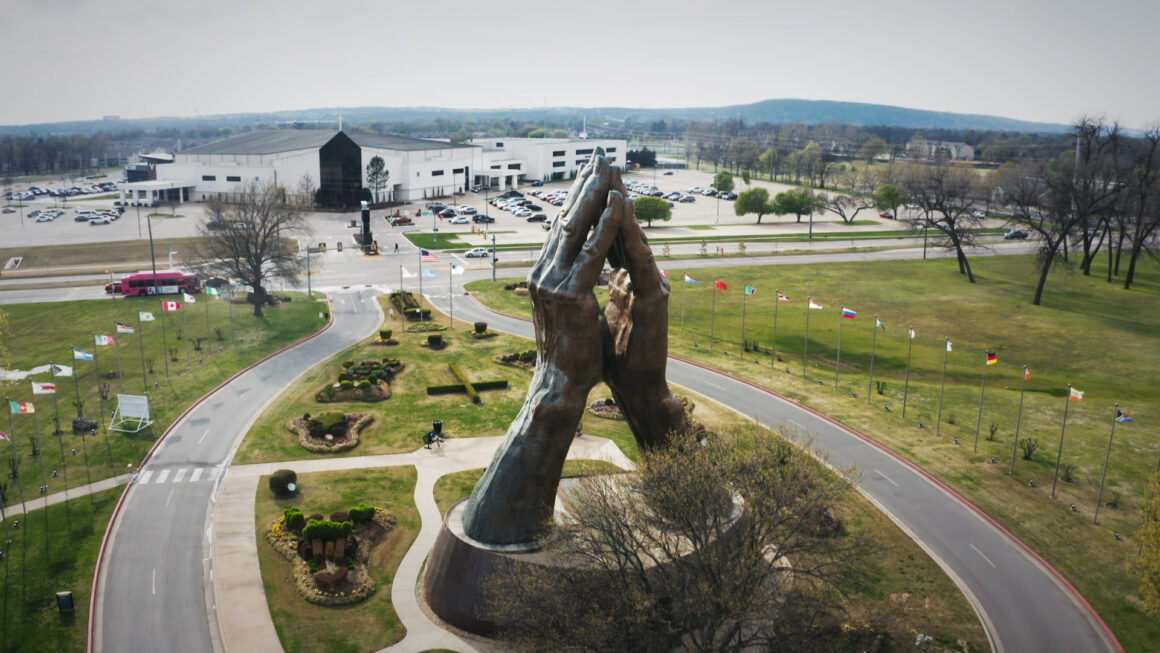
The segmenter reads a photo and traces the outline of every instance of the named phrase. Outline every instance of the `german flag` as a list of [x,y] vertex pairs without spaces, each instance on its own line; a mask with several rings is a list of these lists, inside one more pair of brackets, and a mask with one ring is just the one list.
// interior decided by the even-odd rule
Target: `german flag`
[[992,365],[998,362],[997,354],[993,352],[987,351],[986,354],[986,365]]

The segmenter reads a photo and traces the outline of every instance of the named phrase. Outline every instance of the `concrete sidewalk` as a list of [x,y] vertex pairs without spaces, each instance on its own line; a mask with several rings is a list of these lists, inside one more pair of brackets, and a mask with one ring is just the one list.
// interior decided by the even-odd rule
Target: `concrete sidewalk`
[[27,499],[23,504],[15,503],[6,507],[6,513],[9,517],[22,515],[26,513],[25,506],[28,511],[42,509],[48,506],[55,505],[127,484],[133,477],[136,472],[120,475],[85,485],[72,488],[46,496],[39,496],[33,499]]
[[[395,610],[407,631],[404,639],[384,651],[416,652],[434,649],[477,651],[477,646],[431,621],[415,597],[421,567],[436,540],[442,521],[432,493],[436,481],[444,474],[488,466],[503,437],[449,439],[443,446],[429,450],[422,448],[410,453],[349,458],[325,458],[234,466],[229,468],[211,510],[212,535],[211,542],[212,588],[220,640],[224,650],[251,653],[282,651],[267,604],[257,556],[258,540],[254,520],[256,494],[260,477],[283,467],[301,473],[411,465],[418,470],[414,499],[423,525],[393,577],[391,599]],[[603,460],[628,470],[634,465],[611,440],[585,435],[574,440],[567,458]]]

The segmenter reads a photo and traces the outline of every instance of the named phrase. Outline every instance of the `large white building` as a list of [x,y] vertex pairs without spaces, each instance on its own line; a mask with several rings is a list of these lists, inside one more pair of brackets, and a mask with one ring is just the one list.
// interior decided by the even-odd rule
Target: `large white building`
[[598,147],[603,147],[613,165],[624,165],[626,143],[622,140],[511,139],[493,138],[466,144],[437,140],[326,130],[267,130],[250,132],[202,145],[176,154],[173,163],[154,165],[154,179],[121,185],[122,202],[150,205],[165,202],[202,201],[212,196],[229,196],[253,182],[281,184],[291,192],[312,191],[321,206],[352,207],[368,197],[367,166],[374,157],[382,157],[388,175],[386,185],[378,190],[376,202],[404,202],[444,196],[481,186],[501,190],[532,181],[552,181],[572,178]]

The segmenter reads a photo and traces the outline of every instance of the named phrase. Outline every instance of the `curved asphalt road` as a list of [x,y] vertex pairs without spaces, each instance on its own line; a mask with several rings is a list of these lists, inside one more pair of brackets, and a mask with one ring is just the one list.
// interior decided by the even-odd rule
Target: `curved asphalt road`
[[[840,467],[857,466],[861,491],[932,556],[964,592],[982,620],[996,653],[1122,651],[1106,627],[1056,572],[995,523],[950,490],[905,461],[862,436],[794,402],[757,386],[683,360],[669,359],[668,380],[710,398],[764,425],[786,425],[801,436],[812,435],[817,450],[825,453],[830,463]],[[462,297],[454,305],[456,316],[466,321],[487,321],[490,327],[529,338],[535,338],[531,323],[495,313],[478,303]],[[435,291],[427,297],[446,312],[447,297]]]
[[111,652],[211,651],[214,647],[207,593],[209,547],[213,544],[212,533],[204,532],[207,508],[218,485],[218,478],[250,424],[289,383],[315,364],[370,336],[382,324],[382,313],[375,298],[380,289],[361,287],[329,293],[334,321],[330,328],[310,340],[275,355],[244,372],[196,404],[174,423],[123,494],[112,532],[107,535],[94,603],[92,650]]

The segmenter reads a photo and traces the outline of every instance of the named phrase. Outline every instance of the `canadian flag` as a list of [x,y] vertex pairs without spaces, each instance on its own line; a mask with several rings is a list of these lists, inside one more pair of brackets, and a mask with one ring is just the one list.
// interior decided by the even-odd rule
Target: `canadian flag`
[[162,301],[162,310],[168,312],[177,311],[181,309],[181,303],[174,301]]

